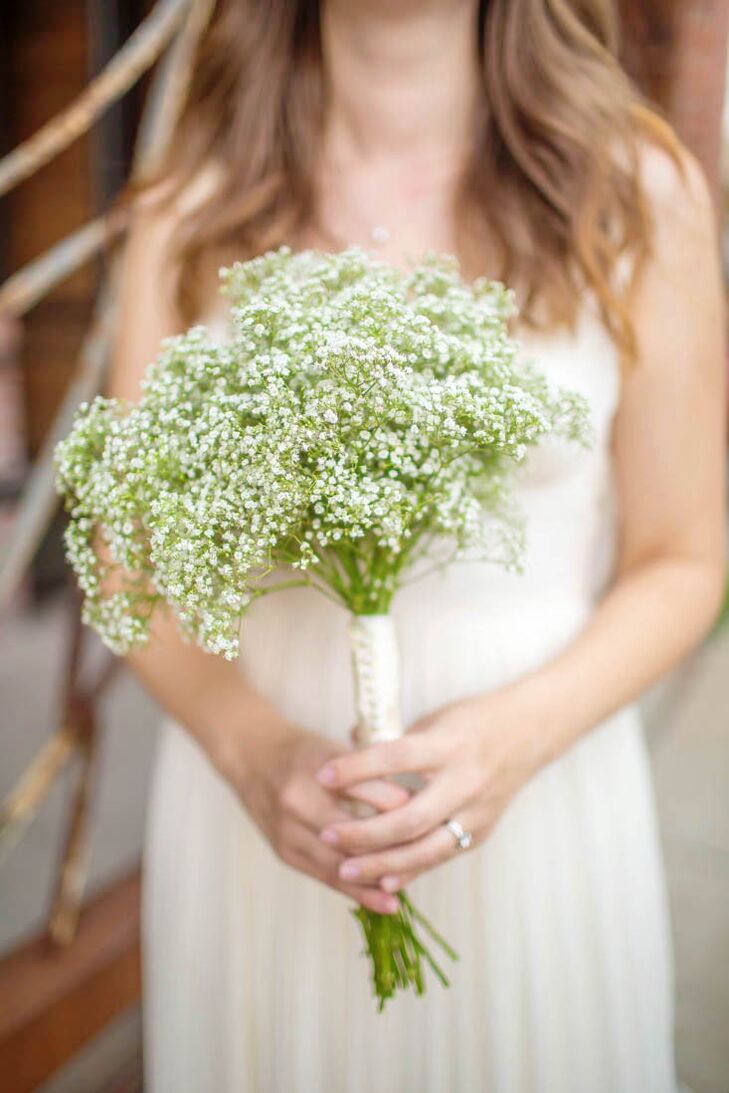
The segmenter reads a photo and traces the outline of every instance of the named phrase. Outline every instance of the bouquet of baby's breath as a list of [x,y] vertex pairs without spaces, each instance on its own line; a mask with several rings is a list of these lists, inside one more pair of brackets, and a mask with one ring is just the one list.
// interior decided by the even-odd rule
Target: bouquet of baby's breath
[[[357,248],[333,254],[281,250],[221,271],[222,289],[232,303],[230,340],[219,343],[201,325],[164,342],[135,405],[100,397],[81,407],[72,432],[57,450],[58,484],[70,516],[66,534],[67,552],[85,596],[84,617],[119,654],[148,639],[152,614],[162,604],[174,608],[184,632],[213,652],[236,658],[242,617],[253,599],[293,584],[307,585],[347,608],[357,696],[358,745],[399,737],[397,651],[389,608],[400,584],[423,570],[467,555],[517,567],[523,534],[512,498],[513,473],[532,446],[551,433],[580,442],[586,435],[586,406],[577,395],[551,389],[508,333],[507,321],[515,311],[512,293],[496,281],[463,282],[454,259],[432,255],[406,273],[376,262]],[[421,928],[454,955],[402,893],[400,913],[386,917],[358,908],[380,1006],[401,986],[423,991],[423,960],[447,980],[423,942]],[[102,562],[95,548],[100,532],[111,561]],[[112,591],[105,579],[110,567],[117,573]]]

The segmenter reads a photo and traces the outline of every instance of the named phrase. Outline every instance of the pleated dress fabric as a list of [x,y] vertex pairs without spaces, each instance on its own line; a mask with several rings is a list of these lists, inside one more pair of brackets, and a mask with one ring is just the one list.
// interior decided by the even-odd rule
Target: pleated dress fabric
[[[181,726],[165,721],[152,785],[144,877],[145,1058],[149,1093],[675,1093],[670,932],[650,769],[638,713],[631,706],[608,719],[533,778],[508,808],[487,842],[414,882],[409,893],[461,954],[446,992],[432,978],[426,997],[401,996],[377,1014],[358,932],[345,898],[282,864],[246,815],[242,805]],[[393,605],[400,643],[405,724],[445,702],[505,685],[560,653],[585,627],[611,574],[617,523],[609,440],[621,384],[617,354],[587,296],[575,332],[519,333],[526,350],[552,380],[583,392],[590,404],[596,442],[587,451],[553,441],[533,452],[518,487],[529,539],[524,574],[509,574],[487,563],[461,563],[401,591]],[[243,623],[241,671],[295,723],[345,741],[355,718],[345,613],[315,592],[295,588],[258,600]],[[208,322],[226,336],[218,316]]]

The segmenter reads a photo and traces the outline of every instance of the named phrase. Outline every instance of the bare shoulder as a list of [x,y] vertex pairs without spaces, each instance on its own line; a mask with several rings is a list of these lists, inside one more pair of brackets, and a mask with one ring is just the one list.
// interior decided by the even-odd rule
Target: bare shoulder
[[221,183],[222,169],[218,163],[208,162],[199,168],[194,175],[184,181],[172,174],[142,190],[135,198],[132,204],[132,225],[144,223],[146,229],[156,227],[161,231],[172,232],[184,217],[203,205],[213,194]]
[[181,187],[174,178],[143,189],[134,199],[118,285],[118,336],[115,341],[108,392],[117,396],[135,398],[146,366],[154,358],[163,339],[184,329],[185,324],[177,306],[176,287],[177,264],[172,246],[179,222],[210,194],[217,181],[216,172],[209,168],[195,175],[191,182]]
[[180,323],[178,318],[173,319],[175,274],[178,268],[174,253],[178,230],[185,219],[211,197],[220,181],[220,171],[214,164],[208,164],[198,170],[192,178],[184,181],[172,176],[149,185],[136,194],[131,203],[124,263],[128,297],[140,298],[154,282],[157,300],[163,299],[170,312],[169,322]]
[[678,143],[675,156],[654,142],[644,139],[639,148],[639,180],[651,210],[657,245],[661,246],[661,241],[677,243],[680,239],[683,243],[701,246],[716,238],[716,220],[714,203],[704,169],[694,155],[685,145]]
[[640,391],[652,377],[664,386],[672,375],[678,386],[685,382],[692,382],[699,370],[710,370],[718,377],[723,357],[724,306],[717,218],[711,190],[701,164],[686,147],[678,143],[675,155],[646,140],[639,150],[639,178],[652,220],[651,249],[637,284],[631,307],[643,367],[636,370],[630,386]]

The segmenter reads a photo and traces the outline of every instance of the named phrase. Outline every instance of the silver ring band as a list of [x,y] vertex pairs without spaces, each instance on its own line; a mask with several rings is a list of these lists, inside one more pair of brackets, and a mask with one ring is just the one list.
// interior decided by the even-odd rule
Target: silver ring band
[[473,842],[473,835],[465,830],[461,824],[457,820],[449,819],[443,824],[454,837],[460,849],[465,850],[469,849]]

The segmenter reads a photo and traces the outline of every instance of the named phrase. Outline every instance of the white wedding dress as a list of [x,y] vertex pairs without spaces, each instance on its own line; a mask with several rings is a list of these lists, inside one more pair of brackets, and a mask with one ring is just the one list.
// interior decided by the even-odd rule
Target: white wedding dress
[[[531,781],[510,806],[487,842],[414,882],[410,894],[461,954],[447,992],[431,977],[426,997],[399,996],[377,1015],[356,924],[343,897],[281,864],[194,741],[175,723],[165,723],[154,779],[146,856],[144,913],[146,1057],[148,1093],[676,1093],[672,1043],[672,971],[667,907],[648,759],[637,711],[628,707],[594,730]],[[620,383],[617,354],[586,295],[577,332],[519,335],[551,379],[584,392],[591,404],[597,440],[589,452],[552,442],[533,453],[518,490],[527,518],[528,550],[524,575],[509,575],[492,565],[465,563],[402,590],[393,607],[401,644],[404,723],[448,701],[506,684],[558,654],[584,627],[610,576],[615,526],[609,439]],[[344,613],[315,592],[295,588],[257,601],[243,625],[241,671],[295,722],[345,741],[355,718]]]

